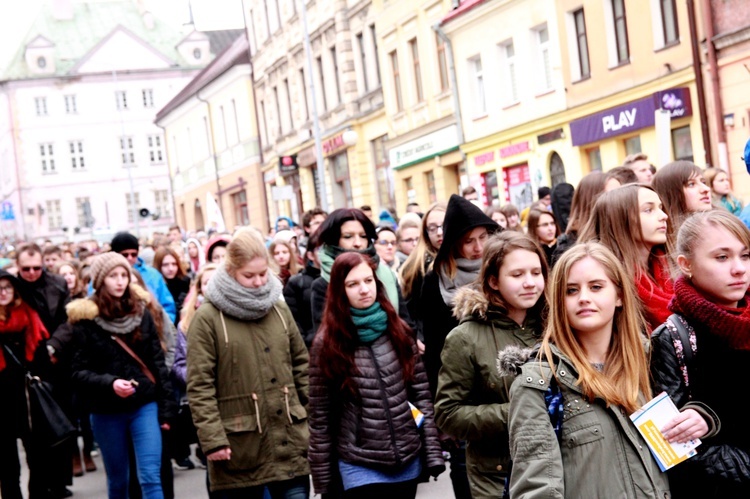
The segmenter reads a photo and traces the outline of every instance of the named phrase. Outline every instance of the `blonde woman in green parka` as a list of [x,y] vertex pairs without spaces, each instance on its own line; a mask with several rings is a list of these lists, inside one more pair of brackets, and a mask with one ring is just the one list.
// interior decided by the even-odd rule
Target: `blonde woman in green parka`
[[187,376],[188,398],[201,447],[208,460],[209,482],[213,497],[222,499],[245,498],[262,498],[265,486],[274,498],[305,499],[309,497],[309,465],[306,457],[309,437],[306,407],[308,403],[308,353],[290,310],[283,301],[281,281],[269,271],[267,250],[260,234],[252,229],[244,229],[228,244],[226,260],[215,272],[204,294],[205,300],[191,321],[188,333]]
[[458,291],[454,303],[454,316],[461,321],[448,335],[442,352],[435,409],[436,422],[444,433],[467,442],[467,471],[473,499],[502,497],[510,459],[508,427],[509,390],[515,375],[500,376],[496,367],[498,352],[511,344],[529,348],[541,341],[545,303],[544,292],[547,275],[547,263],[542,249],[529,237],[518,232],[507,231],[491,237],[486,244],[479,279],[476,284]]
[[[644,342],[645,322],[639,310],[639,302],[632,279],[611,251],[597,242],[575,245],[563,255],[554,268],[548,289],[550,312],[539,356],[524,364],[510,391],[511,399],[509,415],[510,446],[513,463],[510,484],[510,497],[516,499],[543,498],[596,498],[663,499],[671,497],[666,474],[661,472],[648,447],[629,417],[652,397]],[[555,394],[561,399],[548,403],[544,396]]]

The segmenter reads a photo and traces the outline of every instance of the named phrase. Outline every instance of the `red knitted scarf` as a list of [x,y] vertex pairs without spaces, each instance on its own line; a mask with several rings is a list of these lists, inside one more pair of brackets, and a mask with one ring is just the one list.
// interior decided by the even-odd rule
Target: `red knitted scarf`
[[[0,322],[0,334],[7,333],[17,333],[25,330],[25,357],[27,362],[31,362],[38,347],[41,342],[49,337],[48,333],[37,313],[26,304],[22,302],[21,304],[9,310],[10,316],[6,321]],[[5,353],[4,350],[0,356],[0,371],[4,370],[6,366]]]
[[675,283],[675,295],[670,305],[670,310],[684,316],[696,330],[703,330],[724,339],[731,348],[738,350],[750,350],[750,305],[750,295],[746,295],[743,306],[739,308],[732,308],[722,307],[709,301],[701,295],[687,279],[680,277]]
[[674,287],[673,282],[666,267],[663,257],[658,255],[651,259],[651,268],[654,278],[653,280],[646,272],[641,273],[640,279],[636,282],[638,294],[644,306],[645,317],[649,327],[649,333],[665,322],[671,314],[669,310],[669,304],[674,294]]

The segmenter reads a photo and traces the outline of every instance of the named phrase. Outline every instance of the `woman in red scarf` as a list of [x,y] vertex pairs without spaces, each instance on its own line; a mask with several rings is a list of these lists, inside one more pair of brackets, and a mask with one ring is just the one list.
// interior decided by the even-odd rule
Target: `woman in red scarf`
[[750,309],[747,292],[750,285],[750,232],[738,218],[722,210],[693,214],[681,225],[676,242],[677,262],[681,275],[675,282],[675,295],[669,306],[673,314],[663,326],[653,332],[651,368],[655,392],[667,391],[680,409],[693,408],[704,418],[686,422],[679,416],[662,429],[670,440],[675,438],[703,440],[696,456],[669,471],[673,497],[750,497],[750,429],[744,407],[742,388],[750,361]]
[[33,497],[40,493],[45,494],[44,490],[36,490],[44,487],[37,472],[45,473],[36,466],[38,456],[30,442],[26,399],[25,398],[25,372],[29,369],[39,350],[42,346],[40,360],[46,357],[43,341],[47,339],[49,335],[36,312],[23,302],[17,290],[18,283],[17,278],[4,270],[0,270],[0,400],[5,408],[0,411],[0,480],[0,498],[21,499],[20,478],[20,465],[16,440],[22,437],[30,470],[29,495]]
[[649,332],[663,323],[669,316],[668,304],[674,293],[672,280],[670,276],[666,248],[668,228],[668,218],[660,199],[652,188],[641,184],[628,184],[602,194],[597,200],[589,221],[582,230],[578,242],[600,242],[613,252],[623,264],[628,275],[634,278]]

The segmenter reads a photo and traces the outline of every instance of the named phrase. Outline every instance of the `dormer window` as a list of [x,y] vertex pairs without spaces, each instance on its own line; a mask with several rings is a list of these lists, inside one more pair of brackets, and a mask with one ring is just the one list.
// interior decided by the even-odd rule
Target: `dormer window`
[[199,60],[201,59],[202,55],[201,49],[199,48],[195,48],[193,51],[193,55],[194,59]]
[[44,69],[46,67],[47,63],[46,58],[42,56],[41,56],[37,58],[37,65],[40,69]]

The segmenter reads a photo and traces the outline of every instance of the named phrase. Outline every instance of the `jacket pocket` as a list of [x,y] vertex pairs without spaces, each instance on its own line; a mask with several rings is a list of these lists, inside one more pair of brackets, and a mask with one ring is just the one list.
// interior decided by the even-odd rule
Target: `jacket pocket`
[[600,423],[594,423],[582,427],[572,428],[567,432],[563,426],[562,444],[569,448],[573,448],[594,442],[604,438],[602,427]]
[[294,424],[297,424],[306,420],[307,420],[308,416],[307,412],[303,406],[299,405],[290,405],[289,409],[289,413]]
[[222,462],[228,470],[233,471],[248,470],[253,469],[258,466],[261,447],[261,442],[262,436],[259,431],[257,418],[255,414],[245,414],[224,418],[222,419],[222,423],[229,442],[232,454],[230,460]]

